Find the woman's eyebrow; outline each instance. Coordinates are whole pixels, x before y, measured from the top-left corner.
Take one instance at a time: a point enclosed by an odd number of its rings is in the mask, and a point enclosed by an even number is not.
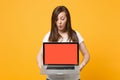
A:
[[[61,16],[61,18],[65,18],[65,16]]]

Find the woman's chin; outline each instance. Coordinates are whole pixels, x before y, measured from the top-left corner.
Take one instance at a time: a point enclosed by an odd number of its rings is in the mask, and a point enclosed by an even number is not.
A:
[[[63,31],[65,29],[62,28],[58,28],[59,31]]]
[[[62,32],[66,32],[66,30],[62,29],[58,29],[58,31]]]

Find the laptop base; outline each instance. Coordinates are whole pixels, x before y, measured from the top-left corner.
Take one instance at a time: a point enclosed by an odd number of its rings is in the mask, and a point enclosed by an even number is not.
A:
[[[79,67],[80,66],[74,66],[74,69],[47,69],[47,66],[42,66],[41,71],[40,73],[44,75],[44,74],[53,75],[67,75],[70,74],[68,75],[73,74],[80,74]]]

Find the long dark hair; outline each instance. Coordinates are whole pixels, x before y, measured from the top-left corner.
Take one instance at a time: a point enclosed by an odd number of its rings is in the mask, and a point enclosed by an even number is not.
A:
[[[78,42],[78,38],[75,31],[72,29],[71,25],[71,21],[70,14],[68,10],[65,6],[57,6],[53,11],[51,19],[51,32],[49,37],[49,41],[54,41],[55,42],[56,41],[57,42],[61,36],[60,35],[58,32],[58,30],[57,26],[55,22],[59,13],[64,12],[66,13],[67,20],[66,25],[64,32],[66,32],[67,30],[68,34],[68,39],[69,41]]]

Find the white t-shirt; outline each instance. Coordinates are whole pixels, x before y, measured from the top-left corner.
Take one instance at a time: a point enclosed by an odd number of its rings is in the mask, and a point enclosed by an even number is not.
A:
[[[80,79],[80,75],[47,75],[47,78],[51,80],[79,80]],[[79,40],[79,44],[84,41],[82,37],[79,32],[75,31]],[[45,36],[43,40],[43,42],[49,42],[49,39],[48,41],[50,34],[50,32],[48,32]],[[71,42],[66,38],[62,38],[61,40],[60,38],[58,42]]]

